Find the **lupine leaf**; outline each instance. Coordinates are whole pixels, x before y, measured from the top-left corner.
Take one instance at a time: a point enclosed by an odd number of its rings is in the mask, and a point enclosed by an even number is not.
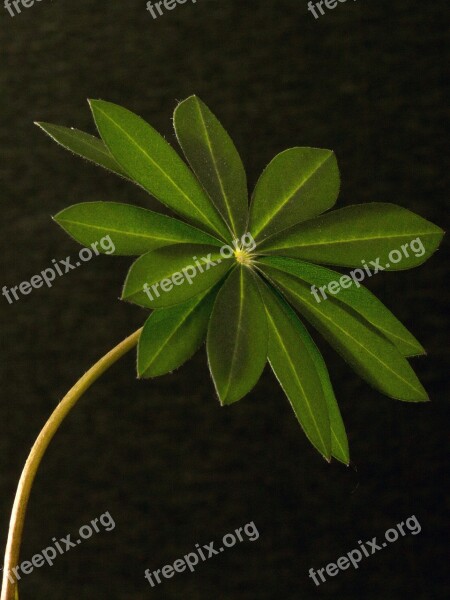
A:
[[[355,205],[334,211],[293,227],[282,235],[275,236],[261,245],[261,251],[325,264],[346,266],[363,268],[363,258],[371,269],[376,267],[369,262],[379,258],[382,269],[401,270],[418,266],[427,260],[437,249],[445,233],[438,227],[419,216],[399,206],[385,203],[370,203],[362,205]],[[395,261],[388,255],[395,250]],[[402,245],[408,254],[406,257]]]
[[[180,145],[188,162],[224,219],[235,236],[240,236],[245,233],[248,217],[248,197],[246,173],[238,152],[231,138],[216,117],[204,103],[196,96],[192,96],[179,104],[174,113],[174,127]]]
[[[170,372],[184,364],[196,351],[205,339],[210,315],[218,289],[217,287],[210,291],[204,292],[182,304],[167,308],[155,310],[146,321],[139,340],[138,353],[138,373],[140,377],[156,377]]]
[[[335,302],[323,302],[319,304],[312,298],[310,287],[302,281],[271,267],[261,265],[263,272],[280,287],[292,304],[311,322],[354,369],[362,377],[377,389],[390,397],[406,401],[428,401],[426,392],[409,364],[394,345],[370,324],[359,317],[350,309],[341,303]]]
[[[149,308],[162,308],[182,303],[210,288],[220,280],[233,263],[230,259],[223,258],[216,247],[205,245],[182,244],[164,247],[148,252],[136,260],[131,267],[126,279],[121,299]],[[143,288],[146,283],[148,287],[146,293]],[[198,268],[199,263],[203,272]]]
[[[99,133],[115,159],[128,174],[133,179],[164,204],[196,225],[206,229],[211,233],[218,234],[224,239],[228,239],[229,233],[225,224],[191,171],[175,151],[159,133],[137,115],[115,104],[93,99],[90,104]]]
[[[221,246],[221,242],[204,232],[180,221],[133,205],[109,202],[87,202],[70,206],[56,215],[54,219],[64,230],[76,240],[86,246],[99,241],[104,236],[110,236],[115,246],[114,255],[140,255],[157,248],[178,243],[194,243]],[[104,252],[101,245],[96,245],[99,251]]]
[[[399,350],[405,356],[414,356],[425,354],[425,350],[415,338],[379,299],[357,281],[357,285],[349,276],[309,263],[298,260],[281,257],[265,257],[260,260],[261,264],[266,264],[297,277],[314,288],[309,290],[316,302],[341,302],[348,306],[382,332]],[[332,294],[328,287],[331,282],[338,282],[345,276],[345,285],[351,286],[346,288],[340,287],[336,295]],[[332,289],[337,289],[332,284]]]
[[[77,155],[122,177],[129,179],[125,170],[117,163],[104,143],[96,137],[76,129],[42,122],[36,122],[37,125],[55,141],[66,149]]]
[[[237,401],[247,394],[257,382],[265,366],[267,355],[268,334],[265,310],[259,291],[255,275],[246,266],[237,266],[228,277],[218,294],[211,317],[207,337],[207,347],[209,367],[221,404],[226,405]]]
[[[340,181],[338,166],[334,153],[329,150],[299,147],[289,149],[277,155],[267,167],[261,176],[255,188],[250,209],[249,229],[255,239],[261,240],[296,224],[316,216],[332,207],[335,203],[339,193]]]
[[[268,359],[274,373],[286,395],[293,409],[295,414],[307,437],[316,449],[329,461],[331,455],[331,439],[330,422],[327,402],[321,380],[309,348],[304,341],[306,331],[296,315],[284,301],[278,298],[266,285],[262,284],[260,290],[265,305],[269,335],[268,348]]]
[[[362,377],[386,395],[406,401],[426,401],[427,395],[405,357],[423,352],[423,348],[383,304],[362,286],[342,287],[345,276],[304,261],[353,267],[362,276],[387,269],[400,270],[420,265],[438,248],[444,232],[428,221],[400,207],[389,204],[358,205],[321,215],[335,204],[341,182],[334,152],[312,148],[292,148],[276,156],[261,175],[254,192],[248,217],[246,174],[234,143],[212,112],[194,95],[178,105],[174,115],[175,132],[194,174],[165,139],[137,115],[112,103],[91,100],[91,108],[102,140],[80,131],[46,123],[36,123],[63,147],[137,184],[192,223],[194,227],[138,207],[114,203],[80,203],[61,212],[54,218],[68,233],[83,244],[111,254],[112,244],[102,248],[101,239],[109,236],[115,247],[113,253],[128,255],[144,253],[129,269],[122,298],[155,310],[146,323],[139,343],[138,372],[148,378],[176,369],[194,353],[206,335],[209,368],[222,405],[236,402],[252,389],[262,373],[267,357],[308,437],[325,457],[333,456],[349,464],[348,440],[325,363],[313,340],[286,299],[315,327]],[[224,258],[218,246],[248,230],[259,243]],[[316,301],[311,286],[327,287],[328,298]],[[341,289],[333,293],[328,289],[336,280]],[[258,278],[261,273],[268,285]]]

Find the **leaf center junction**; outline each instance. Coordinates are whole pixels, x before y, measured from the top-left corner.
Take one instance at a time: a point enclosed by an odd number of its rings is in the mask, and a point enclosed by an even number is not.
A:
[[[249,265],[252,263],[252,256],[253,256],[250,252],[246,250],[241,248],[237,248],[234,252],[235,257],[238,263],[242,264]]]

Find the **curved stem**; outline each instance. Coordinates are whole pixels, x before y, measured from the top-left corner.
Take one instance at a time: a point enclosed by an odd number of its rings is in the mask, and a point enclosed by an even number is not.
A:
[[[3,570],[2,592],[0,600],[16,600],[17,579],[12,569],[18,565],[21,542],[25,516],[32,486],[39,466],[47,448],[55,434],[66,417],[78,400],[105,371],[137,344],[142,328],[141,328],[124,340],[104,356],[87,371],[68,392],[51,415],[34,444],[23,469],[16,494],[11,516]]]

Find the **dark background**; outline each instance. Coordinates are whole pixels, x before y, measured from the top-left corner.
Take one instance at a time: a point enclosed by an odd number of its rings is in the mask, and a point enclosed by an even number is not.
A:
[[[445,538],[447,421],[446,390],[445,266],[442,250],[420,269],[375,277],[367,284],[421,340],[429,354],[413,363],[433,401],[426,405],[408,405],[385,398],[362,382],[329,348],[322,344],[348,430],[352,460],[351,468],[325,463],[306,441],[285,398],[268,369],[250,396],[230,408],[220,408],[207,371],[204,348],[180,371],[153,381],[136,381],[134,352],[111,369],[82,399],[52,443],[33,488],[21,559],[27,558],[108,510],[117,522],[114,532],[100,534],[22,580],[20,600],[136,599],[249,600],[320,598],[385,600],[449,598]],[[49,218],[71,203],[90,200],[114,200],[162,209],[142,191],[64,152],[32,125],[36,119],[93,130],[86,97],[108,99],[138,112],[172,141],[171,115],[177,101],[196,92],[220,118],[240,149],[252,187],[262,169],[275,154],[297,144],[335,149],[342,173],[341,205],[373,201],[395,202],[445,227],[447,182],[444,85],[447,0],[347,1],[316,21],[306,8],[307,0],[207,1],[189,2],[155,21],[145,9],[145,1],[41,1],[12,19],[0,4],[1,285],[13,286],[80,249]],[[3,549],[16,482],[34,438],[62,395],[95,360],[143,323],[147,312],[117,300],[130,259],[99,257],[11,305],[1,296],[0,511],[0,544]],[[260,532],[258,541],[242,543],[198,567],[196,573],[180,573],[153,590],[143,577],[145,568],[156,569],[252,520]],[[321,567],[414,514],[423,528],[419,535],[410,535],[316,588],[307,572]]]

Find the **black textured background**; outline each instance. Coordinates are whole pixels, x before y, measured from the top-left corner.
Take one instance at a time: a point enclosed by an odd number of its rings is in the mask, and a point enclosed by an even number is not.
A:
[[[20,600],[138,599],[253,600],[316,598],[385,600],[449,598],[446,535],[446,442],[448,438],[445,266],[442,250],[420,269],[375,277],[367,284],[413,330],[428,350],[428,357],[413,361],[434,402],[420,406],[397,403],[368,388],[327,346],[324,351],[348,429],[352,459],[351,468],[325,463],[306,441],[282,393],[268,370],[249,397],[230,408],[220,409],[207,371],[204,350],[175,374],[154,381],[136,382],[132,354],[111,369],[87,394],[59,432],[44,461],[32,495],[21,559],[25,559],[108,510],[117,523],[114,532],[98,534],[49,566],[35,571],[22,582]],[[86,97],[109,99],[140,113],[172,141],[171,114],[177,101],[195,92],[211,106],[237,142],[253,186],[261,170],[276,153],[295,144],[335,149],[343,177],[340,205],[373,201],[394,201],[445,227],[447,184],[444,83],[447,1],[387,0],[346,2],[316,21],[306,9],[306,0],[232,0],[188,2],[154,22],[143,1],[42,0],[12,19],[0,4],[0,75],[1,285],[13,286],[79,249],[49,218],[70,203],[89,200],[113,200],[159,207],[140,190],[67,154],[31,124],[38,119],[93,130]],[[0,466],[0,544],[3,549],[15,485],[29,449],[40,428],[65,391],[100,356],[143,322],[146,312],[116,300],[130,260],[99,257],[12,305],[0,296],[1,341]],[[189,552],[196,544],[216,539],[250,521],[255,521],[261,538],[237,546],[200,566],[195,574],[181,573],[153,591],[143,577],[145,568],[157,569]],[[413,514],[420,520],[422,533],[401,540],[316,588],[307,574],[310,567],[320,568]]]

